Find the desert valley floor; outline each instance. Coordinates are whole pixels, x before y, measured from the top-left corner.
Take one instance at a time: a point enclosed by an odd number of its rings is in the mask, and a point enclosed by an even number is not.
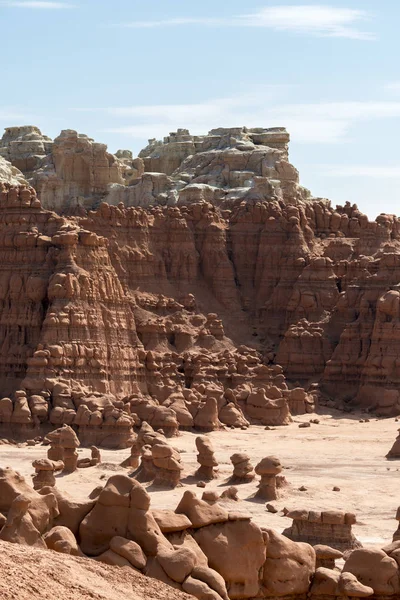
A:
[[[371,416],[369,421],[365,423],[366,414],[346,414],[333,410],[325,410],[317,415],[311,414],[296,417],[290,425],[268,430],[261,426],[252,426],[245,430],[228,430],[209,433],[219,465],[219,478],[208,483],[206,489],[222,491],[229,486],[232,467],[229,458],[234,452],[247,452],[254,466],[264,455],[276,455],[285,467],[283,472],[289,485],[280,491],[280,498],[272,504],[279,510],[275,515],[265,509],[265,501],[253,498],[259,480],[237,486],[242,507],[249,511],[258,525],[274,528],[279,532],[291,525],[291,520],[282,515],[282,509],[339,510],[357,514],[357,524],[353,526],[353,533],[365,547],[379,547],[390,542],[398,524],[395,519],[400,495],[400,461],[384,458],[396,437],[399,423],[395,418],[378,420]],[[118,472],[129,473],[118,465],[129,455],[129,449],[112,451],[102,449],[102,464],[95,467],[80,469],[69,475],[58,475],[56,479],[59,489],[70,493],[72,497],[83,499],[98,485],[103,485],[110,476]],[[195,441],[196,433],[180,432],[179,436],[168,441],[181,452],[184,469],[182,476],[183,485],[172,490],[148,486],[153,508],[176,508],[185,489],[193,489],[200,497],[203,491],[196,487],[196,481],[191,476],[197,468]],[[29,480],[33,473],[32,460],[46,456],[47,447],[39,445],[31,447],[2,445],[0,449],[0,465],[13,467]],[[299,428],[299,423],[316,419],[320,422],[308,428]],[[80,457],[90,456],[89,449],[80,448]],[[333,491],[333,487],[339,487],[341,491]],[[300,491],[303,486],[308,489]]]

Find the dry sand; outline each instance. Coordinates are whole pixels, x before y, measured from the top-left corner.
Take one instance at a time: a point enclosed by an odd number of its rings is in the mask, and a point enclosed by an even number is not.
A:
[[[400,501],[400,461],[389,461],[384,458],[396,438],[399,423],[392,419],[371,420],[367,424],[358,421],[366,415],[344,415],[335,410],[324,414],[295,417],[295,422],[288,426],[266,431],[263,426],[252,426],[247,430],[229,430],[209,433],[219,465],[219,478],[207,484],[207,489],[221,492],[228,486],[232,468],[229,458],[234,452],[247,452],[254,466],[263,456],[276,455],[285,467],[284,474],[290,485],[281,492],[281,497],[273,503],[280,512],[284,507],[323,510],[333,509],[356,513],[358,522],[353,528],[356,537],[366,546],[379,547],[390,541],[398,524],[394,517]],[[129,455],[129,450],[102,450],[102,464],[92,468],[81,469],[70,475],[57,477],[57,486],[75,497],[84,498],[97,486],[104,483],[107,478],[117,472],[130,472],[117,466]],[[185,489],[194,489],[200,496],[203,490],[197,488],[192,476],[197,467],[195,443],[196,434],[183,432],[169,442],[180,451],[184,467],[182,487],[173,490],[157,489],[150,485],[148,489],[152,497],[152,507],[175,509]],[[259,525],[273,528],[280,532],[291,524],[291,520],[281,515],[268,513],[264,502],[253,499],[258,484],[254,482],[237,486],[242,505]],[[42,446],[28,447],[0,446],[0,465],[14,468],[30,480],[33,470],[31,463],[35,458],[46,457],[47,448]],[[320,423],[309,428],[299,428],[298,423],[318,417]],[[80,457],[89,456],[90,451],[85,448],[79,450]],[[333,491],[333,486],[339,486],[340,492]],[[300,486],[305,486],[307,491],[299,491]]]

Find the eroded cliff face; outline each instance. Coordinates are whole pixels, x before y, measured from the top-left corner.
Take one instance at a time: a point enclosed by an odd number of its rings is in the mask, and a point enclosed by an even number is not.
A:
[[[1,285],[0,328],[0,379],[15,412],[14,392],[20,389],[26,393],[25,420],[0,404],[0,420],[28,424],[36,420],[30,396],[40,396],[47,407],[48,421],[81,425],[82,403],[104,424],[138,418],[171,430],[179,426],[217,427],[219,422],[240,427],[251,420],[284,422],[292,388],[305,388],[306,405],[313,406],[316,400],[331,401],[344,408],[361,403],[383,415],[400,414],[400,363],[398,327],[400,316],[400,222],[394,215],[381,215],[372,223],[354,206],[332,207],[328,200],[315,198],[299,184],[298,172],[288,161],[288,135],[284,129],[217,129],[204,136],[192,136],[184,129],[160,142],[152,140],[136,160],[127,150],[110,155],[105,146],[68,130],[52,142],[35,128],[8,128],[0,146],[2,177],[0,221]],[[99,398],[108,398],[117,411],[111,419]]]

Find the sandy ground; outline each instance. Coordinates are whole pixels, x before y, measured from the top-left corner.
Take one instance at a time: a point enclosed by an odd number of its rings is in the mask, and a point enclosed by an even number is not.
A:
[[[207,484],[207,489],[221,492],[228,486],[232,468],[229,458],[234,452],[247,452],[254,466],[263,456],[272,455],[278,456],[285,468],[283,472],[289,484],[281,493],[280,498],[272,504],[280,511],[273,515],[266,510],[265,502],[253,499],[258,481],[238,486],[241,508],[248,510],[259,525],[273,528],[280,532],[291,524],[291,520],[281,515],[283,507],[290,509],[340,510],[356,513],[358,522],[353,528],[354,534],[366,546],[379,547],[390,541],[398,524],[394,517],[400,502],[400,461],[387,461],[385,456],[395,440],[400,423],[392,419],[371,420],[367,424],[358,421],[366,415],[344,415],[335,411],[323,414],[295,417],[295,422],[288,426],[266,431],[262,426],[251,426],[247,431],[229,430],[209,433],[219,465],[219,478]],[[57,477],[57,487],[75,497],[84,498],[97,486],[104,483],[107,478],[117,472],[129,473],[118,466],[129,454],[129,450],[102,450],[102,464],[88,469],[81,469],[70,475]],[[149,486],[153,507],[175,509],[185,489],[192,489],[201,495],[202,491],[191,477],[197,468],[195,442],[196,434],[184,432],[169,442],[180,451],[184,467],[182,487],[171,490],[159,489]],[[42,446],[26,447],[0,446],[0,465],[13,467],[29,480],[33,472],[31,460],[46,456],[47,448]],[[318,417],[320,423],[309,428],[299,428],[298,423]],[[89,449],[79,449],[80,457],[89,456]],[[339,486],[340,492],[333,491],[333,486]],[[305,485],[306,491],[298,490]]]

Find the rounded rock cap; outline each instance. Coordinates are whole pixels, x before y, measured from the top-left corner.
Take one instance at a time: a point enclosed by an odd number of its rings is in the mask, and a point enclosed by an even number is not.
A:
[[[279,459],[273,456],[269,456],[264,458],[259,462],[255,468],[256,473],[259,475],[276,475],[282,471],[282,466]]]

